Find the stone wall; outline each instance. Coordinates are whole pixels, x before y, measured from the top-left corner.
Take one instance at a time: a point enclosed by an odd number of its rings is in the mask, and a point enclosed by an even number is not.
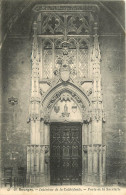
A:
[[[3,107],[2,114],[2,163],[3,167],[8,167],[12,166],[14,170],[14,175],[18,166],[26,167],[26,156],[27,144],[29,144],[30,137],[29,130],[30,128],[28,123],[27,125],[27,121],[29,113],[30,86],[31,86],[30,82],[31,74],[31,61],[30,63],[31,55],[31,42],[27,39],[7,39],[2,50],[3,54],[2,66],[3,84],[2,103]],[[18,99],[18,104],[14,105],[9,104],[8,99],[13,96]]]
[[[126,164],[125,162],[126,158],[126,150],[125,152],[126,144],[126,130],[125,125],[126,121],[125,112],[125,66],[124,58],[125,54],[124,46],[125,40],[123,35],[112,35],[111,33],[111,36],[107,36],[103,37],[100,38],[100,44],[102,59],[101,65],[103,93],[104,108],[106,113],[106,121],[105,128],[103,131],[103,138],[107,148],[107,157],[106,161],[107,171],[107,182],[110,183],[124,182],[124,180],[123,180],[126,176],[126,172],[125,168]]]

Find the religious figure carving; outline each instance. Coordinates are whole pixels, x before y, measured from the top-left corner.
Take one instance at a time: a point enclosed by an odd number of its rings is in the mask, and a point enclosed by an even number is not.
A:
[[[64,112],[62,114],[63,117],[69,117],[70,113],[68,113],[68,107],[66,103],[64,106]]]

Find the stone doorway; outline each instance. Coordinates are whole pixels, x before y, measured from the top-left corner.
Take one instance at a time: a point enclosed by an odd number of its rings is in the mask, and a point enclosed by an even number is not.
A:
[[[102,184],[105,182],[106,172],[106,148],[103,144],[102,134],[103,122],[105,122],[105,116],[103,106],[100,65],[101,57],[97,32],[98,28],[97,19],[98,7],[94,5],[85,5],[81,6],[76,5],[71,9],[70,5],[64,7],[64,5],[54,6],[36,5],[33,10],[37,13],[33,28],[34,30],[32,54],[32,86],[30,104],[30,114],[29,121],[31,124],[31,137],[30,144],[27,148],[27,177],[31,184],[46,185],[65,185],[80,184],[85,185],[86,183],[95,184]],[[51,27],[50,23],[53,21],[59,22]],[[79,122],[82,124],[82,129],[80,124],[76,124]],[[74,130],[77,135],[74,137]],[[79,25],[78,20],[81,21]]]
[[[81,185],[82,181],[81,175],[82,171],[82,127],[80,123],[52,123],[50,126],[50,176],[50,184],[53,185]]]

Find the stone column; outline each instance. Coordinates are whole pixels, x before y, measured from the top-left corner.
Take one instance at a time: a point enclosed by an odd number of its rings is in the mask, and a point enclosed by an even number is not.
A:
[[[88,131],[89,131],[87,122],[85,121],[82,125],[82,184],[85,184],[87,182],[88,172],[88,153],[87,148],[89,135]]]
[[[32,145],[31,148],[31,163],[30,161],[31,165],[31,174],[34,174],[34,145]]]
[[[88,124],[84,123],[83,122],[82,129],[82,145],[88,145]]]
[[[35,171],[35,182],[38,186],[39,182],[39,177],[40,171],[39,167],[40,169],[39,165],[40,161],[39,162],[40,154],[40,147],[41,146],[37,145],[35,147],[35,158],[34,156],[35,160],[35,164],[34,165],[35,169],[34,167]]]
[[[102,167],[102,146],[100,146],[99,157],[99,170],[100,182],[101,186],[103,184],[102,173],[103,172]]]
[[[91,145],[92,143],[92,125],[91,121],[88,125],[88,144]]]
[[[36,154],[35,159],[35,168],[36,174],[39,174],[39,170],[40,172],[39,168],[39,164],[40,152],[40,147],[41,146],[37,145],[36,146],[35,154],[36,152],[35,156]]]
[[[50,132],[50,127],[48,123],[44,124],[44,145],[49,145],[50,141],[50,134],[49,130]]]
[[[40,183],[43,185],[45,185],[45,147],[46,146],[42,145],[40,147]]]
[[[103,156],[102,154],[103,158],[103,180],[102,181],[104,185],[106,181],[106,146],[103,146],[102,153],[103,151]]]
[[[45,170],[44,168],[45,162],[45,146],[41,145],[40,148],[40,173],[43,174],[44,174]]]
[[[45,138],[44,129],[44,121],[43,118],[40,124],[40,144],[43,145],[44,145],[44,136]]]
[[[88,183],[92,183],[92,171],[93,173],[92,167],[93,163],[92,152],[92,146],[88,146]]]
[[[91,122],[92,126],[92,143],[90,144],[95,144],[96,143],[95,138],[96,140],[96,133],[95,128],[96,130],[95,126],[95,122],[92,118],[92,124]]]
[[[50,127],[49,123],[45,123],[47,124],[44,124],[44,137],[45,151],[45,184],[48,185],[50,184],[50,155],[49,151],[50,139]]]
[[[39,67],[40,69],[39,58],[38,44],[37,33],[37,25],[38,24],[34,23],[34,34],[32,52],[32,68],[31,83],[32,85],[31,90],[30,109],[30,117],[29,122],[31,123],[30,128],[31,126],[31,133],[30,131],[31,137],[30,142],[31,150],[30,159],[30,163],[27,164],[27,172],[28,176],[30,174],[30,184],[38,184],[39,182],[39,170],[40,164],[39,166],[40,148],[40,122],[41,118],[40,114],[41,100],[39,83],[40,77],[40,72]],[[29,159],[29,154],[27,154],[27,159]],[[30,173],[29,172],[30,169]]]
[[[27,146],[27,174],[29,175],[31,171],[31,147],[29,146]]]
[[[40,145],[40,117],[36,122],[36,133],[35,138],[36,136],[36,142],[34,142],[38,145]]]
[[[82,184],[83,186],[86,182],[87,184],[88,178],[88,146],[87,145],[83,145],[82,148]]]
[[[99,167],[99,146],[97,145],[95,146],[94,144],[93,149],[93,182],[98,184],[99,182],[99,173],[98,175]]]
[[[36,138],[35,140],[36,136],[36,130],[35,125],[36,125],[34,120],[32,118],[31,123],[31,129],[30,138],[31,136],[30,143],[32,144],[36,144]]]
[[[104,119],[103,112],[103,104],[102,95],[101,82],[100,63],[101,58],[99,45],[97,31],[97,26],[95,26],[94,42],[92,52],[91,62],[92,66],[92,75],[93,79],[92,88],[93,93],[92,94],[92,101],[91,105],[92,109],[91,108],[92,127],[92,159],[93,173],[92,182],[94,183],[98,183],[102,184],[103,182],[103,155],[102,146],[103,148],[102,141],[102,133],[103,117]],[[91,159],[91,153],[89,149],[89,159]],[[90,167],[90,162],[89,165]],[[98,171],[99,169],[99,173]]]

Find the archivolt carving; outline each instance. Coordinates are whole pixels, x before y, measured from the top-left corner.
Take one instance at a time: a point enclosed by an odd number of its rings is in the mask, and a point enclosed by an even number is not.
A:
[[[64,83],[60,81],[58,82],[53,85],[52,86],[47,92],[47,93],[44,94],[42,98],[42,104],[45,103],[47,107],[48,102],[47,104],[46,101],[47,103],[49,99],[51,100],[55,94],[58,96],[57,92],[59,91],[59,92],[66,89],[66,90],[70,91],[74,93],[74,92],[80,95],[77,95],[84,101],[85,101],[86,104],[89,105],[91,101],[90,96],[89,98],[86,92],[83,88],[79,86],[75,83],[75,84],[71,82],[68,82],[68,81],[65,83]],[[74,97],[74,94],[73,95]]]
[[[43,118],[45,123],[49,123],[50,121],[50,115],[51,111],[56,103],[61,99],[68,100],[73,99],[73,101],[75,101],[79,108],[82,114],[82,117],[84,121],[89,121],[88,110],[89,110],[90,102],[89,100],[82,91],[79,90],[81,89],[76,89],[76,87],[70,86],[64,86],[62,85],[57,87],[53,89],[52,90],[52,91],[45,96],[42,102],[43,106],[44,114]]]
[[[58,98],[60,97],[62,93],[66,92],[70,94],[73,98],[75,101],[76,99],[76,102],[80,105],[78,106],[84,110],[86,110],[86,106],[85,105],[78,95],[76,93],[69,91],[65,90],[65,91],[58,92],[49,103],[47,107],[48,109],[52,108],[53,104],[54,106],[54,102],[55,102],[60,99]]]

